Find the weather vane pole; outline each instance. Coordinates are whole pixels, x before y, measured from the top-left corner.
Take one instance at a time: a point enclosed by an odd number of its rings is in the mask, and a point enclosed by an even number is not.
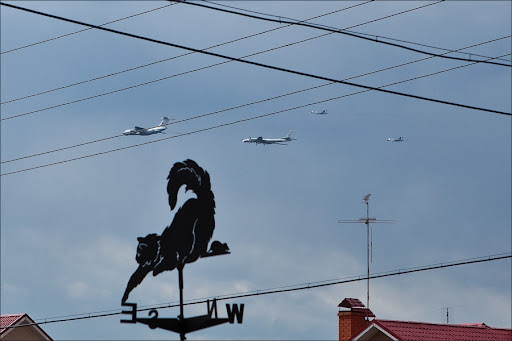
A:
[[[370,282],[370,250],[372,250],[372,240],[370,237],[370,222],[375,223],[394,223],[394,220],[378,220],[375,218],[369,218],[369,199],[372,194],[368,194],[364,196],[363,200],[366,205],[366,209],[367,213],[366,218],[361,218],[357,220],[338,220],[338,223],[363,223],[366,225],[367,233],[367,311],[366,309],[367,315],[366,317],[368,321],[368,312],[370,308],[369,302]]]

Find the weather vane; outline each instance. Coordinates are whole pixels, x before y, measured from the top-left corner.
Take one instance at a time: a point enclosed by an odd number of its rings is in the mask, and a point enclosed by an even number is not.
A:
[[[184,184],[186,191],[191,190],[196,194],[197,198],[190,198],[177,211],[171,224],[165,228],[161,235],[153,233],[146,236],[137,238],[139,243],[137,249],[136,260],[139,265],[128,281],[122,300],[122,306],[128,306],[132,309],[121,313],[133,316],[128,320],[121,320],[121,323],[140,323],[147,324],[151,329],[160,328],[179,333],[181,340],[186,340],[185,334],[194,331],[206,328],[227,322],[234,323],[235,317],[238,323],[242,323],[244,304],[239,306],[226,304],[227,318],[218,318],[216,300],[207,303],[207,314],[189,318],[184,318],[183,289],[183,271],[186,264],[194,262],[200,258],[222,255],[230,253],[227,244],[217,241],[213,241],[208,250],[208,244],[212,238],[215,226],[215,203],[208,172],[204,171],[197,163],[190,159],[174,164],[169,173],[167,188],[169,205],[172,211],[176,207],[178,191]],[[176,318],[158,318],[158,310],[152,309],[148,314],[153,317],[143,318],[137,317],[137,303],[126,303],[131,291],[142,282],[146,275],[153,271],[153,277],[165,271],[170,271],[176,269],[178,270],[179,281],[180,315]]]

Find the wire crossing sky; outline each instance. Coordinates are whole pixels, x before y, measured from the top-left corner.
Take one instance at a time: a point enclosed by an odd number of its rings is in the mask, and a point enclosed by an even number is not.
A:
[[[82,22],[45,13],[5,3],[0,3],[1,5],[10,7],[36,14],[41,15],[60,20],[94,28],[105,31],[151,42],[165,45],[212,56],[270,69],[294,74],[311,78],[333,82],[391,94],[427,101],[482,111],[504,115],[512,116],[512,113],[497,110],[489,109],[442,100],[388,90],[370,86],[334,79],[327,77],[312,74],[260,63],[227,56],[220,54],[172,43],[162,41],[150,38],[119,31]],[[16,118],[27,114],[19,114],[1,119],[6,120]]]
[[[55,152],[74,148],[93,143],[100,142],[114,138],[124,136],[122,135],[116,135],[114,136],[108,137],[92,141],[85,142],[80,144],[66,147],[64,147],[49,151],[35,154],[23,157],[19,157],[11,160],[2,161],[1,163],[7,163],[42,155]],[[279,98],[297,93],[298,92],[293,92],[285,94],[238,106],[226,109],[212,113],[195,116],[184,120],[179,120],[170,124],[178,124],[187,121],[219,113],[230,110]],[[427,60],[435,57],[431,56],[431,57],[424,58],[382,69],[351,77],[344,80],[352,79],[388,70],[394,68],[400,67],[421,61]],[[63,105],[75,103],[81,101],[99,97],[105,95],[119,92],[124,90],[133,89],[133,86],[127,88],[119,89],[116,91],[98,95],[71,102],[64,103]],[[422,76],[425,77],[448,71],[454,70],[479,63],[480,62],[474,62],[469,64],[452,68]],[[508,36],[473,45],[459,49],[461,50],[493,42],[510,37]],[[315,87],[299,90],[301,92],[312,90],[319,87]],[[225,63],[211,64],[209,67],[211,67],[224,64]],[[202,70],[203,68],[190,71],[191,72]],[[148,82],[137,85],[138,86],[148,84]],[[321,86],[330,85],[335,83],[329,83]],[[490,58],[491,59],[497,59],[500,57]],[[172,75],[171,78],[178,75]],[[155,80],[160,82],[161,79]],[[418,78],[410,79],[413,80]],[[163,78],[167,79],[168,77]]]
[[[368,277],[362,275],[347,279],[327,280],[311,283],[306,283],[288,286],[281,288],[265,289],[255,290],[245,293],[235,293],[224,295],[216,295],[208,298],[204,298],[188,300],[184,305],[190,305],[203,304],[215,299],[218,301],[248,297],[291,292],[303,290],[307,290],[329,286],[337,285],[366,280]],[[453,267],[484,262],[487,262],[512,258],[512,254],[498,254],[451,262],[440,264],[435,264],[406,269],[400,269],[391,271],[384,273],[370,275],[370,279],[382,278],[419,272]],[[38,322],[13,326],[6,328],[20,328],[26,326],[53,323],[69,322],[78,320],[108,317],[123,314],[119,310],[112,311],[94,312],[77,314],[55,318],[40,318],[36,319]],[[162,309],[179,307],[179,304],[165,303],[161,303],[151,306],[138,308],[137,312],[155,309]]]
[[[255,119],[263,118],[281,113],[331,101],[357,94],[363,93],[370,90],[361,91],[342,96],[304,105],[250,118],[227,123],[195,131],[158,139],[148,142],[115,149],[80,157],[42,165],[1,174],[0,176],[9,175],[38,169],[50,166],[58,165],[69,162],[76,161],[91,157],[99,156],[113,152],[139,147],[157,142],[181,137],[216,129],[223,127],[241,123]],[[185,119],[170,123],[167,125],[173,125],[200,118],[255,104],[279,98],[300,92],[308,91],[312,89],[336,83],[329,83],[320,86],[308,89],[304,89],[297,92],[281,95],[274,98],[268,98],[259,101],[225,109],[211,113],[199,115]],[[57,149],[11,160],[1,162],[6,163],[51,153],[75,148],[124,136],[125,135],[117,135],[66,147]],[[480,62],[473,62],[475,63],[460,66],[417,77],[394,83],[385,85],[382,87],[394,85],[422,78],[465,67],[479,63]]]
[[[117,72],[97,77],[87,80],[63,86],[49,90],[26,96],[2,102],[1,104],[5,104],[29,98],[48,93],[59,90],[64,89],[89,82],[98,80],[113,76],[119,75],[123,73],[154,65],[158,63],[164,62],[189,55],[196,52],[192,52],[169,58],[127,69]],[[246,36],[206,48],[203,50],[207,50],[229,44],[264,34],[282,29],[293,25],[291,24],[279,27]],[[334,11],[307,19],[304,21],[312,20],[317,18],[326,16],[346,10],[355,7],[367,4],[372,2],[372,0],[366,2],[338,10]],[[82,32],[86,30],[77,31],[77,32]],[[100,25],[102,26],[107,25],[108,24]],[[119,20],[124,20],[124,18]],[[164,6],[166,7],[170,5]],[[89,28],[88,30],[93,28]]]
[[[380,39],[384,39],[425,47],[436,49],[443,50],[447,52],[457,52],[452,50],[429,45],[425,44],[398,39],[385,36],[366,33],[356,32],[352,32],[348,31],[349,33],[353,33],[358,36],[365,36],[372,37],[372,41],[376,42]],[[285,19],[290,20],[295,23],[302,22],[299,20],[287,17],[265,13],[247,10],[240,8],[232,6],[227,5],[223,3],[216,3],[212,1],[202,0],[205,2],[215,4],[215,5],[238,10],[239,11],[243,11],[248,13],[252,13],[278,18],[278,21]],[[339,31],[341,29],[331,26],[316,24],[313,26],[316,28],[325,28],[334,29]],[[479,57],[490,58],[487,56],[476,54],[460,52],[469,56],[475,56]],[[511,59],[504,59],[500,58],[499,60],[503,60],[511,63]],[[346,31],[349,29],[345,29],[342,31]],[[405,11],[401,13],[408,12],[409,11]],[[185,3],[183,2],[176,2],[179,3]],[[420,7],[426,7],[425,5]]]
[[[6,54],[24,49],[42,44],[59,39],[70,36],[87,31],[93,28],[88,28],[69,33],[41,41],[22,46],[5,51],[1,52],[0,54]],[[161,6],[151,10],[145,11],[132,15],[111,21],[98,26],[103,26],[107,25],[121,21],[133,18],[137,16],[153,12],[162,9],[166,8],[173,5],[175,5],[178,3],[173,3]]]
[[[264,18],[264,17],[252,15],[214,7],[205,5],[200,3],[176,0],[166,0],[175,3],[181,3],[196,6],[243,16],[273,22],[303,26],[336,33],[343,34],[377,43],[384,44],[405,49],[407,50],[442,58],[464,61],[471,62],[476,61],[467,58],[463,58],[448,56],[445,54],[437,54],[412,48],[402,45],[366,37],[346,31],[352,27],[343,30],[324,27],[308,23],[297,21],[291,21],[279,19]],[[477,62],[495,65],[510,67],[512,67],[512,65],[485,60],[481,60]],[[441,0],[430,4],[412,9],[415,10],[443,2],[446,0]],[[404,11],[396,14],[402,14],[409,11]],[[353,26],[356,27],[359,25]]]

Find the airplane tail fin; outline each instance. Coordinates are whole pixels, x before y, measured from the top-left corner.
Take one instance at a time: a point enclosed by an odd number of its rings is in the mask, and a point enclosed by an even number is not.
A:
[[[163,126],[168,124],[169,120],[170,119],[166,117],[162,117],[164,118],[161,118],[161,122],[160,122],[159,126]]]
[[[284,139],[288,139],[291,140],[291,136],[293,132],[293,130],[291,130],[284,138]]]

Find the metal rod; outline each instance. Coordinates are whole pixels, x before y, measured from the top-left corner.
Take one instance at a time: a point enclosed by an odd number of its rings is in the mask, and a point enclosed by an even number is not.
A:
[[[183,330],[184,326],[184,313],[183,292],[183,271],[184,265],[180,264],[177,268],[179,276],[179,288],[180,308],[180,313],[179,317],[180,325],[180,339],[181,341],[185,341],[186,340],[185,333]]]
[[[369,206],[368,199],[366,199],[367,213],[366,225],[367,229],[367,301],[366,320],[370,319],[369,318],[369,314],[368,312],[370,308],[369,302],[370,278],[370,265],[369,260],[370,256],[369,233]]]

